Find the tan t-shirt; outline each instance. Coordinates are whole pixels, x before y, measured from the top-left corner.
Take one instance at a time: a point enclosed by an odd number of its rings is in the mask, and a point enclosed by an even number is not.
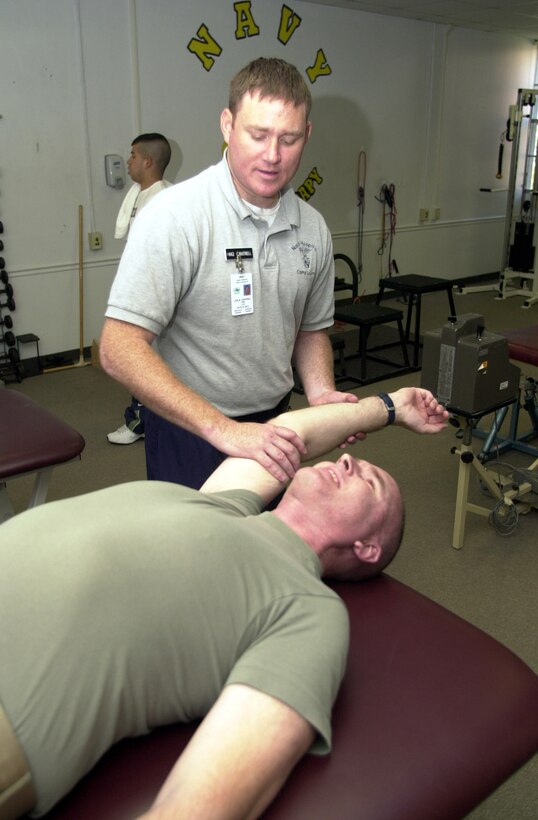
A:
[[[338,597],[319,580],[319,559],[296,535],[270,513],[260,513],[260,499],[246,490],[207,495],[173,484],[140,481],[37,507],[6,522],[0,529],[0,699],[26,755],[38,797],[35,815],[45,812],[79,780],[113,743],[124,737],[143,734],[155,726],[204,716],[227,682],[245,682],[279,698],[303,715],[319,732],[312,751],[324,753],[330,748],[330,711],[344,671],[348,637],[347,611]]]

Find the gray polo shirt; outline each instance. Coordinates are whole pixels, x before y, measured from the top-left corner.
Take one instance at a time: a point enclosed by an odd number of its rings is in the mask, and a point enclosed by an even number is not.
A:
[[[155,347],[177,376],[228,416],[237,416],[273,407],[293,386],[291,359],[298,330],[314,331],[333,325],[334,295],[334,271],[332,242],[327,226],[318,212],[297,197],[290,187],[282,194],[280,207],[271,226],[255,217],[238,196],[229,172],[226,158],[195,177],[172,187],[150,202],[135,220],[110,295],[106,315],[143,327],[156,335]],[[232,290],[237,272],[234,252],[247,249],[242,268],[248,277],[252,312],[234,315]]]

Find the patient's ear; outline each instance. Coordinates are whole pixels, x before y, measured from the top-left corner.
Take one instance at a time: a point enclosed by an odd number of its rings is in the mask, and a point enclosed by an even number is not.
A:
[[[368,563],[375,563],[380,560],[382,551],[380,545],[369,543],[366,544],[360,541],[356,541],[353,546],[354,553],[358,560]]]

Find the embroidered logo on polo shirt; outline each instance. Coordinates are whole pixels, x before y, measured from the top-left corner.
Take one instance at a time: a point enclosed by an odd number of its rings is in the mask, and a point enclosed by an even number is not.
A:
[[[296,270],[297,274],[309,276],[313,276],[314,273],[311,268],[312,263],[311,258],[315,246],[311,243],[301,241],[291,246],[291,250],[298,251],[301,257],[301,267]]]

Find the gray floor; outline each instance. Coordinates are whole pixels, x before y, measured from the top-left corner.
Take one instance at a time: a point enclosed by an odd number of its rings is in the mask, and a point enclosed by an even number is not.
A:
[[[397,428],[388,428],[357,446],[361,455],[390,470],[402,486],[407,510],[407,523],[404,543],[389,573],[487,631],[509,647],[538,672],[538,513],[535,509],[520,518],[516,531],[506,538],[498,534],[484,517],[469,513],[463,549],[454,550],[452,540],[459,460],[450,450],[460,442],[453,427],[435,437],[418,437]],[[55,469],[49,493],[50,500],[89,491],[116,483],[145,477],[143,442],[125,447],[109,445],[105,434],[120,424],[128,394],[100,370],[92,366],[70,369],[29,378],[7,387],[27,394],[76,427],[86,439],[86,447],[81,460]],[[523,768],[469,816],[475,820],[534,820],[538,815],[538,758]],[[476,313],[484,316],[486,328],[495,332],[537,323],[538,305],[525,311],[520,297],[498,302],[493,291],[456,295],[457,313]],[[445,323],[448,313],[446,294],[432,294],[423,298],[422,330],[435,329]],[[420,373],[412,373],[353,390],[359,397],[409,384],[420,384]],[[25,509],[32,483],[26,477],[9,482],[9,495],[17,511]],[[534,457],[511,450],[501,460],[517,466],[528,467]],[[470,492],[475,503],[494,506],[475,481]],[[304,404],[304,397],[294,394],[293,407]],[[406,306],[394,299],[385,304],[406,310]],[[353,350],[355,336],[349,333],[349,351]],[[538,720],[538,716],[529,714],[529,720]],[[538,376],[530,367],[524,371]]]

